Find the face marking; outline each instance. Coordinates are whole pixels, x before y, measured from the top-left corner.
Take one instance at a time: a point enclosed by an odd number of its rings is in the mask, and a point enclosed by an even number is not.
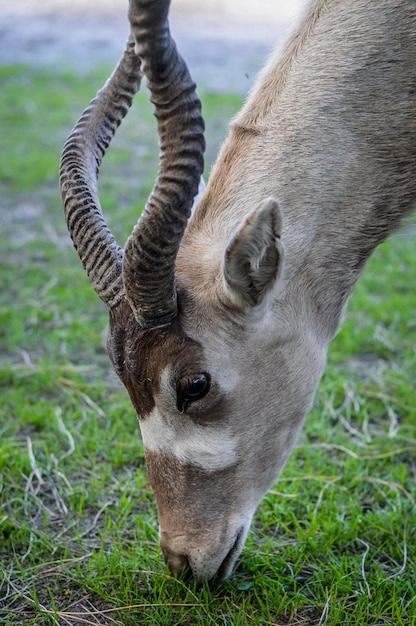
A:
[[[238,443],[237,435],[232,433],[219,415],[213,417],[211,422],[199,422],[186,413],[180,413],[174,409],[176,402],[170,379],[170,369],[166,367],[161,376],[160,389],[160,395],[163,400],[156,405],[145,419],[140,422],[143,441],[146,450],[154,452],[162,452],[172,456],[182,463],[199,467],[208,472],[212,472],[227,468],[236,463],[238,457],[237,453]],[[221,403],[217,409],[221,411]]]
[[[155,406],[155,396],[159,393],[161,373],[166,366],[175,360],[177,379],[186,374],[202,372],[202,350],[200,345],[184,334],[179,324],[175,322],[168,327],[149,329],[142,329],[136,321],[128,303],[124,302],[119,308],[116,315],[110,312],[110,325],[107,343],[107,350],[116,372],[126,388],[139,418],[144,420]]]
[[[214,380],[205,395],[188,406],[182,414],[177,407],[177,382],[185,377],[197,377],[207,370],[207,363],[200,345],[185,334],[177,323],[166,329],[142,330],[138,326],[129,307],[125,305],[113,319],[110,315],[110,331],[108,343],[108,350],[116,370],[128,391],[139,418],[145,450],[163,452],[182,463],[201,468],[208,472],[214,472],[232,466],[237,462],[238,437],[227,423],[229,408],[226,398],[236,383],[235,376],[222,377],[221,390]],[[212,379],[208,371],[207,376]]]

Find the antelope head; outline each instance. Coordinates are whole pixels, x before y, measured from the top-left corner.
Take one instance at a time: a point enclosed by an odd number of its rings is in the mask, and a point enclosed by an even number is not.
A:
[[[80,118],[64,146],[61,162],[60,185],[67,224],[74,244],[95,291],[109,309],[108,353],[117,373],[129,394],[140,421],[149,478],[156,497],[162,553],[174,574],[190,569],[196,579],[227,578],[241,552],[255,509],[285,463],[310,402],[323,366],[312,338],[294,334],[287,319],[280,320],[280,335],[265,358],[270,316],[267,303],[282,279],[284,252],[280,239],[281,215],[277,202],[270,197],[253,208],[222,241],[210,241],[202,250],[198,246],[198,235],[183,237],[203,170],[204,126],[195,87],[171,37],[167,19],[169,0],[130,0],[131,35],[123,57],[109,80]],[[146,76],[157,119],[160,139],[160,171],[147,204],[123,251],[104,222],[97,189],[97,178],[102,156],[140,85],[142,73]],[[298,367],[302,361],[313,373],[299,382]],[[267,376],[257,376],[256,368],[268,358]],[[270,389],[280,389],[278,406],[269,401]],[[287,345],[297,347],[290,362],[285,356]]]

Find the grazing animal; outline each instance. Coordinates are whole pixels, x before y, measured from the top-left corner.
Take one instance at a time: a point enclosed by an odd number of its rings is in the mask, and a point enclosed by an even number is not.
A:
[[[339,327],[346,303],[369,255],[413,208],[416,201],[416,4],[414,0],[312,0],[300,24],[281,52],[273,57],[260,74],[243,109],[233,121],[208,183],[191,217],[191,208],[203,167],[204,129],[195,87],[169,33],[167,18],[169,0],[130,0],[131,37],[119,66],[79,120],[63,149],[60,181],[68,228],[93,287],[109,309],[108,355],[127,390],[140,420],[149,477],[157,502],[162,553],[174,574],[191,570],[195,579],[228,578],[241,551],[256,507],[287,461],[323,373],[328,345]],[[142,215],[122,251],[103,220],[97,189],[97,177],[101,158],[140,84],[142,71],[147,79],[158,122],[161,151],[159,176]]]

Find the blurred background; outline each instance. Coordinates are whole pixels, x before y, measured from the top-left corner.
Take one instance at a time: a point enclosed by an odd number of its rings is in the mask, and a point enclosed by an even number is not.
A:
[[[171,25],[174,36],[198,83],[209,89],[245,92],[270,49],[282,40],[290,25],[299,14],[303,0],[258,0],[254,2],[246,0],[173,0],[171,8]],[[114,64],[118,59],[128,33],[127,14],[128,0],[41,0],[23,0],[15,2],[0,0],[0,62],[53,65],[62,68],[70,66],[74,69],[88,71],[98,63]]]

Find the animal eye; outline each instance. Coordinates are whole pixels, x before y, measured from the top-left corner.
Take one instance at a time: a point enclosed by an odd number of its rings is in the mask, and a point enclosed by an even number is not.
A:
[[[180,412],[184,412],[189,404],[201,399],[209,392],[211,379],[209,373],[201,373],[201,374],[186,376],[179,380],[177,387],[177,407]]]

